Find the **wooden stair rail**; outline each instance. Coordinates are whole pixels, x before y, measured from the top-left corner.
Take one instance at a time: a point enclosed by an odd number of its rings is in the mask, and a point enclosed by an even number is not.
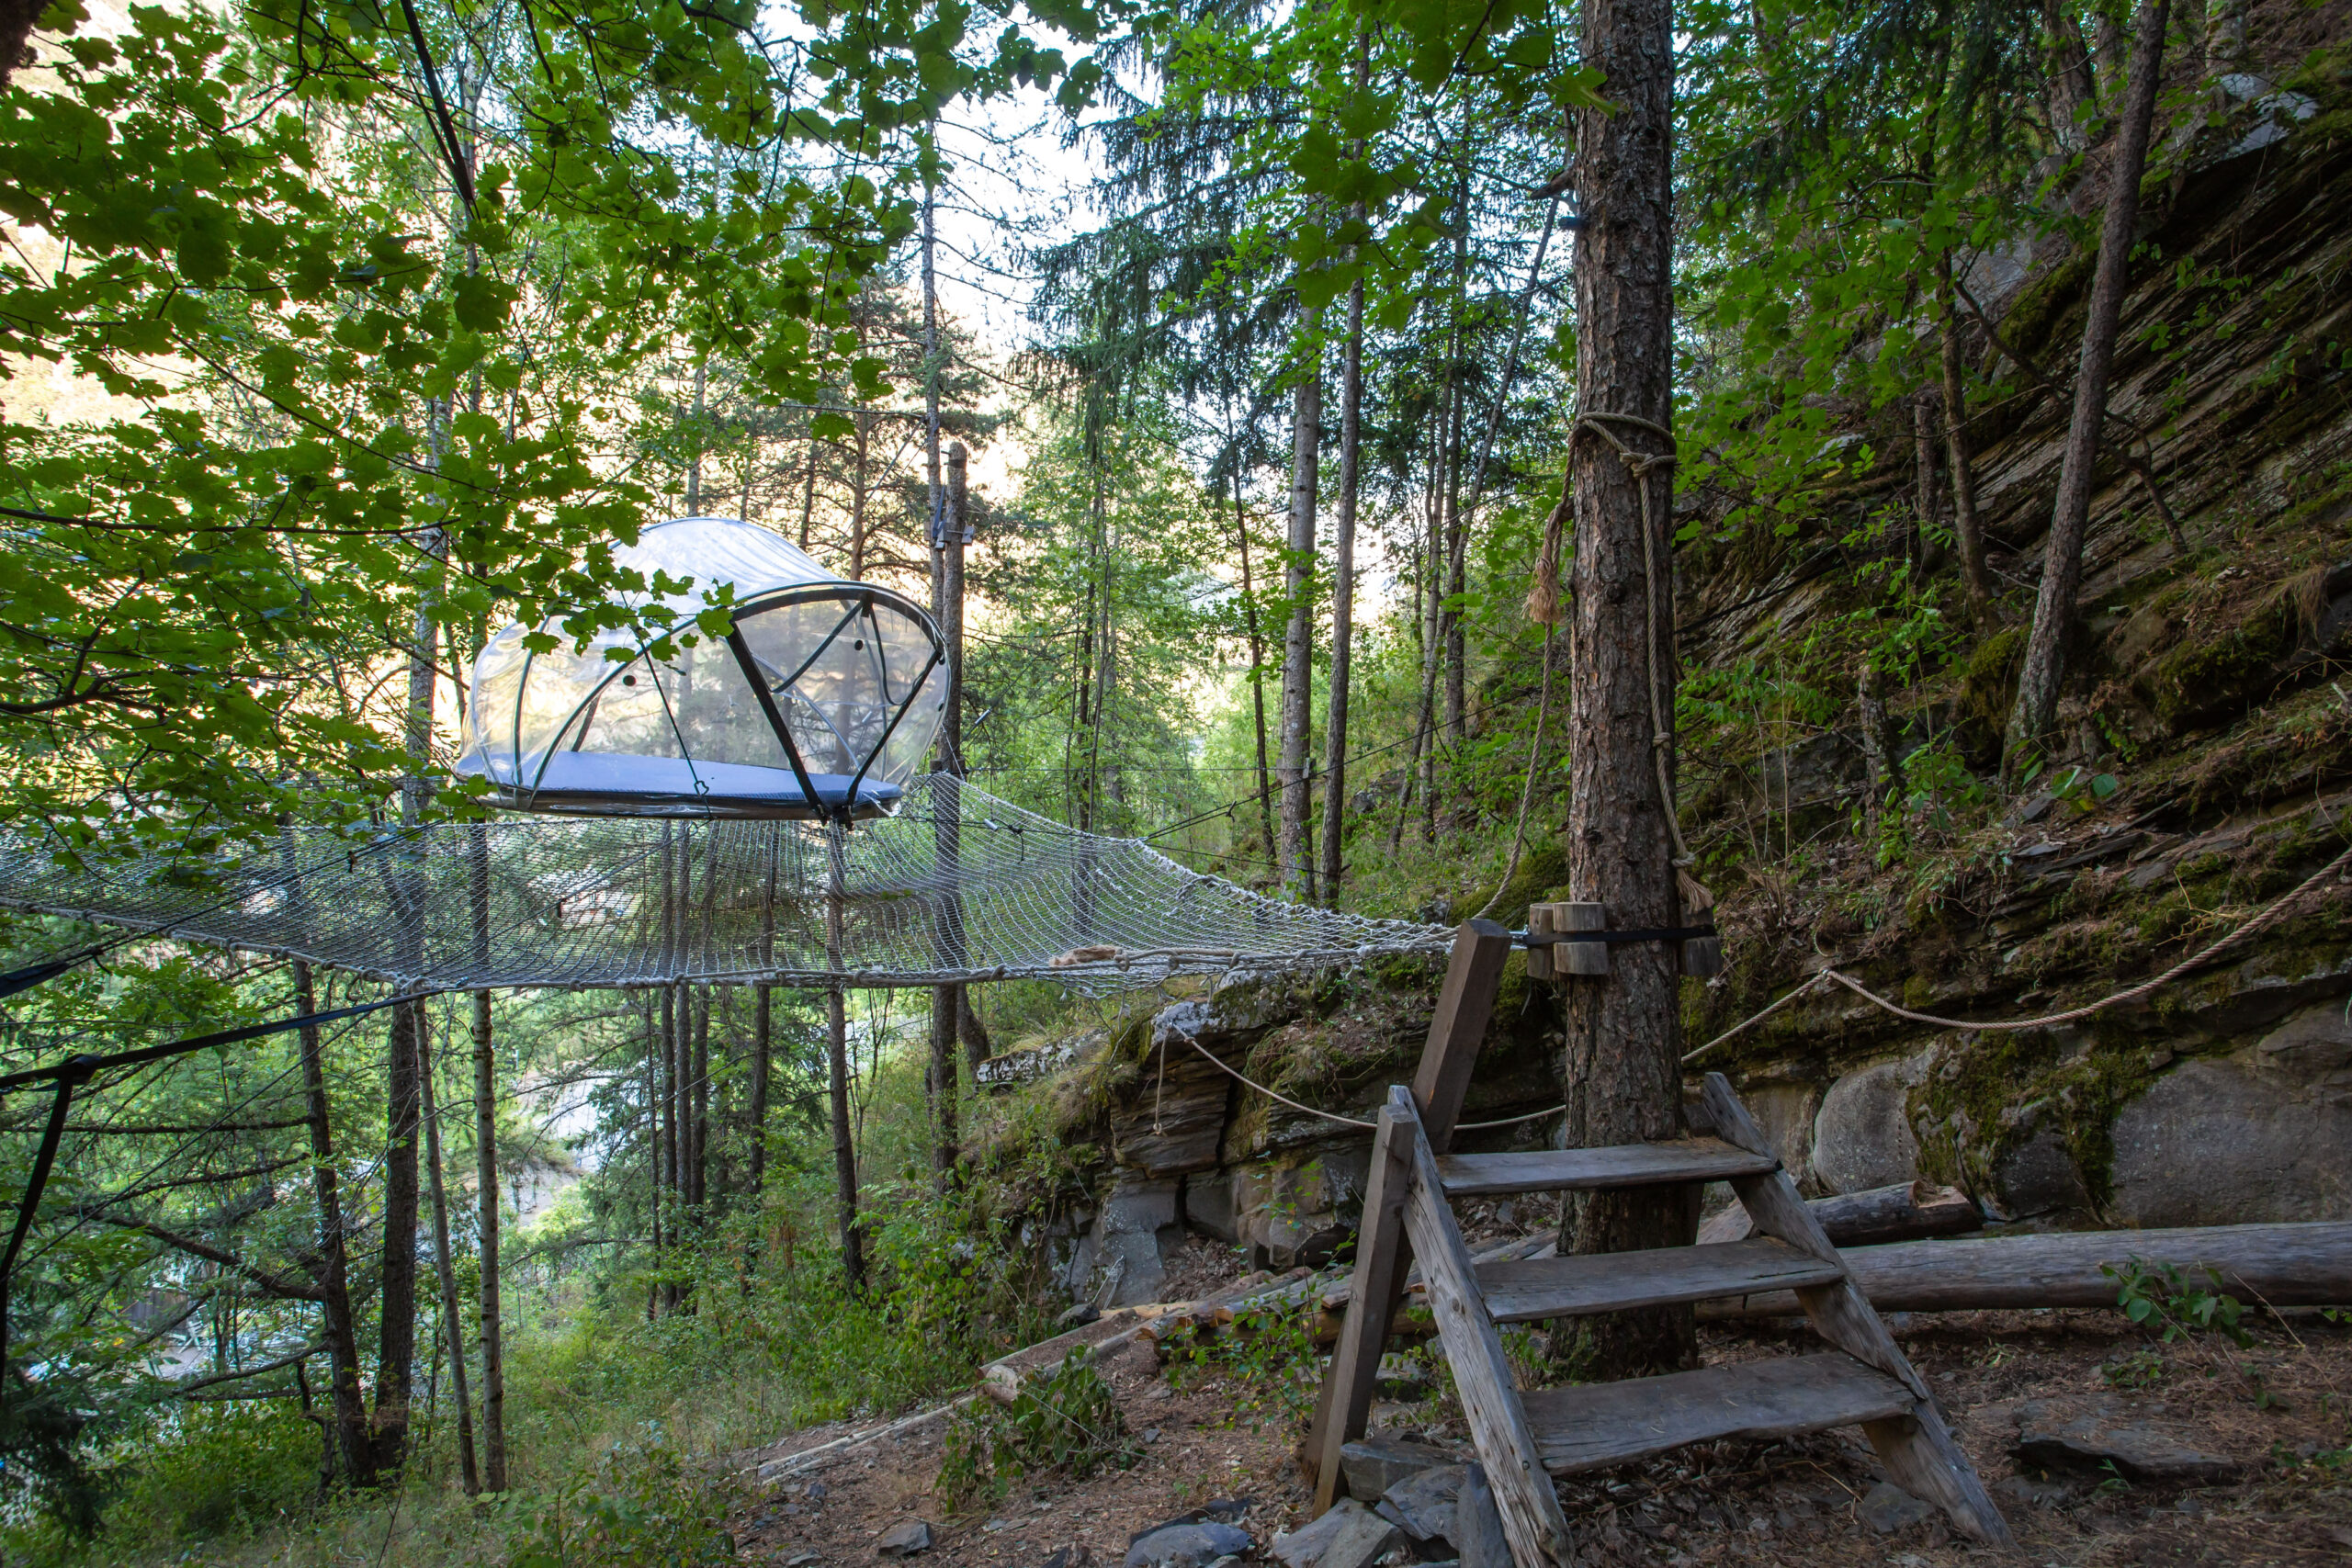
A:
[[[1964,1535],[2005,1544],[2009,1532],[1933,1401],[1725,1078],[1711,1073],[1687,1119],[1702,1135],[1622,1147],[1447,1157],[1428,1119],[1435,1111],[1450,1132],[1467,1086],[1468,1064],[1456,1054],[1465,1034],[1473,1059],[1487,1003],[1476,1007],[1475,931],[1464,927],[1443,1035],[1435,1026],[1415,1093],[1396,1086],[1380,1112],[1349,1308],[1306,1456],[1314,1463],[1318,1513],[1340,1495],[1340,1449],[1363,1432],[1380,1355],[1411,1257],[1419,1256],[1432,1314],[1517,1568],[1567,1564],[1576,1555],[1551,1477],[1646,1459],[1691,1443],[1730,1438],[1770,1438],[1860,1425],[1895,1483],[1942,1508]],[[1524,1393],[1519,1392],[1496,1325],[1748,1296],[1791,1291],[1829,1348],[1826,1353]],[[1453,1195],[1635,1186],[1726,1179],[1754,1224],[1747,1239],[1590,1257],[1471,1259],[1452,1211]]]
[[[1361,1224],[1348,1314],[1326,1375],[1302,1457],[1315,1492],[1315,1512],[1319,1516],[1341,1496],[1340,1449],[1364,1434],[1388,1327],[1401,1302],[1413,1255],[1402,1222],[1408,1172],[1401,1150],[1376,1138]],[[1419,1135],[1437,1153],[1445,1152],[1466,1094],[1512,943],[1508,931],[1495,922],[1475,918],[1459,928],[1412,1089]]]

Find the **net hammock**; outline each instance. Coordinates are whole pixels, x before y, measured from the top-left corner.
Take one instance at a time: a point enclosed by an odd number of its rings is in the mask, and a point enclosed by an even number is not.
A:
[[[197,866],[163,856],[102,871],[67,870],[22,844],[0,849],[0,905],[258,954],[299,958],[412,990],[654,987],[680,983],[763,983],[829,990],[1044,976],[1089,994],[1149,986],[1180,975],[1330,967],[1385,954],[1443,953],[1451,928],[1374,919],[1272,899],[1181,865],[1139,840],[1080,832],[943,774],[910,779],[896,814],[854,827],[838,821],[504,815],[493,821],[400,829],[360,843],[324,829],[289,829],[279,851]]]

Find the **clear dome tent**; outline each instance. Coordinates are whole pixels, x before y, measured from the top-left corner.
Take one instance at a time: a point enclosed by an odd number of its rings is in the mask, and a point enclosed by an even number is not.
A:
[[[705,637],[658,661],[637,633],[603,632],[582,648],[552,625],[559,648],[537,653],[524,646],[532,627],[511,624],[486,643],[471,671],[468,747],[458,771],[491,781],[502,804],[519,810],[575,815],[859,820],[890,813],[942,724],[949,681],[943,641],[925,610],[893,589],[839,578],[785,539],[743,520],[694,516],[655,525],[613,553],[616,564],[694,581],[680,596],[628,595],[632,610],[664,604],[683,622],[705,609],[704,592],[731,583],[733,630],[724,640]]]

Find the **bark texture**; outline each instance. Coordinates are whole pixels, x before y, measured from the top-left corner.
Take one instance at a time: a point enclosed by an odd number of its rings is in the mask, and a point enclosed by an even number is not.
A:
[[[481,1280],[479,1325],[482,1373],[483,1484],[491,1492],[503,1492],[508,1485],[503,1425],[503,1326],[502,1323],[500,1182],[496,1133],[497,1084],[490,992],[474,992],[471,1025],[474,1128],[477,1152],[478,1216]]]
[[[2050,747],[2064,667],[2065,644],[2074,622],[2082,573],[2082,551],[2100,448],[2100,437],[2138,212],[2139,188],[2146,160],[2161,68],[2167,14],[2166,0],[2143,0],[2135,18],[2129,81],[2110,161],[2100,244],[2084,333],[2071,423],[2045,553],[2041,581],[2005,745],[2006,765],[2014,770]]]
[[[1310,803],[1308,772],[1312,721],[1312,664],[1314,576],[1321,412],[1320,356],[1310,353],[1295,393],[1293,473],[1284,576],[1286,600],[1290,607],[1282,667],[1278,771],[1280,784],[1280,863],[1284,893],[1295,900],[1314,898],[1314,869],[1308,854],[1307,835]],[[1311,339],[1319,325],[1311,314],[1304,330]]]
[[[1360,279],[1350,291],[1340,382],[1340,474],[1336,502],[1332,592],[1332,637],[1325,748],[1327,755],[1320,890],[1324,904],[1337,908],[1343,865],[1346,767],[1351,678],[1351,643],[1354,581],[1354,547],[1360,457],[1363,289]]]
[[[1977,509],[1971,456],[1967,440],[1967,409],[1951,253],[1947,251],[1938,257],[1938,296],[1941,326],[1940,357],[1941,409],[1953,510],[1952,525],[1963,584],[1972,616],[1980,629],[1991,629],[1997,616],[1986,558],[1983,523]]]
[[[419,1077],[430,1192],[435,1258],[441,1299],[440,1318],[451,1365],[453,1392],[457,1406],[457,1432],[459,1453],[461,1484],[468,1496],[479,1495],[481,1486],[478,1464],[459,1299],[453,1261],[447,1214],[448,1209],[434,1079],[434,1066],[428,1039],[421,1035],[418,1042]]]
[[[415,1346],[417,1244],[419,1215],[419,1134],[422,1116],[415,1042],[423,1021],[421,1002],[407,1002],[392,1009],[387,1052],[387,1145],[383,1168],[383,1227],[378,1371],[370,1435],[377,1472],[398,1472],[404,1459],[410,1415],[412,1372]]]
[[[1640,482],[1607,439],[1585,432],[1571,449],[1575,537],[1571,634],[1571,797],[1566,846],[1572,900],[1605,903],[1612,927],[1668,927],[1680,921],[1671,839],[1653,757],[1654,698],[1672,725],[1668,478],[1651,473],[1654,581],[1646,581]],[[1671,408],[1670,176],[1672,15],[1668,0],[1589,0],[1583,12],[1582,60],[1602,73],[1597,90],[1615,109],[1581,113],[1576,177],[1582,223],[1576,252],[1578,377],[1586,412],[1609,412],[1668,425]],[[1679,1123],[1679,968],[1671,944],[1647,942],[1613,947],[1610,977],[1566,987],[1569,1145],[1616,1145],[1672,1136]],[[1573,1206],[1564,1223],[1563,1249],[1586,1254],[1688,1244],[1697,1218],[1686,1194],[1671,1188],[1593,1195]],[[1600,1376],[1673,1369],[1693,1362],[1696,1335],[1690,1309],[1680,1306],[1589,1320],[1587,1334]],[[1663,437],[1620,424],[1611,431],[1635,452],[1660,452]],[[1647,646],[1653,624],[1664,629],[1655,651]]]
[[[333,1417],[345,1475],[355,1487],[374,1486],[377,1477],[364,1395],[360,1383],[356,1334],[349,1291],[345,1221],[341,1205],[324,1080],[322,1037],[314,1024],[299,1031],[318,1227],[319,1265],[314,1271],[320,1289],[332,1380]],[[318,1010],[310,964],[297,959],[292,965],[298,1012],[311,1015]]]

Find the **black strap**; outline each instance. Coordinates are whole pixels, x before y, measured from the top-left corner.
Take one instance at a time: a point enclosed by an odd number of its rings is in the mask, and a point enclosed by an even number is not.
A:
[[[5,1252],[0,1254],[0,1380],[6,1376],[9,1292],[14,1266],[52,1170],[74,1089],[102,1070],[159,1060],[209,1047],[234,1043],[300,1028],[357,1017],[420,998],[409,994],[322,1013],[307,1013],[266,1023],[211,1032],[154,1046],[105,1055],[76,1055],[59,1064],[0,1077],[0,1093],[48,1078],[56,1084],[51,1111],[24,1191],[17,1201],[15,1224]],[[81,961],[76,957],[53,962],[63,964]]]
[[[374,1012],[422,997],[414,993],[321,1013],[311,1013],[186,1038],[166,1043],[100,1056],[77,1055],[59,1064],[0,1076],[0,1094],[43,1080],[85,1081],[95,1073],[115,1067],[140,1065],[209,1047],[235,1043],[303,1027],[336,1021]]]
[[[1535,947],[1590,943],[1614,944],[1653,942],[1673,942],[1714,937],[1719,934],[1715,927],[1709,925],[1661,928],[1638,928],[1623,930],[1536,934],[1521,931],[1511,933],[1514,942],[1522,947]]]
[[[0,998],[13,996],[53,978],[107,951],[114,943],[91,945],[81,950],[0,974]]]

